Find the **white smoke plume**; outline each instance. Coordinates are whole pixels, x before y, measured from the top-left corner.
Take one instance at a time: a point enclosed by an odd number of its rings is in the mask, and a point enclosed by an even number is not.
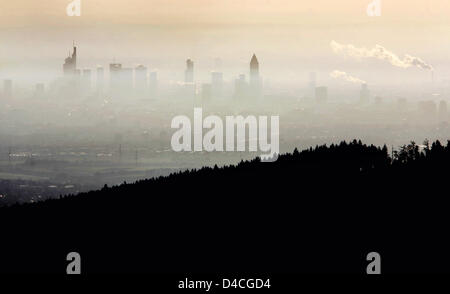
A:
[[[415,66],[422,69],[429,70],[433,70],[432,66],[428,64],[418,57],[415,57],[408,54],[404,55],[403,59],[400,58],[395,54],[382,46],[378,45],[371,49],[354,47],[354,45],[350,44],[347,45],[341,44],[333,40],[330,44],[333,51],[338,54],[345,54],[352,57],[359,58],[376,58],[380,60],[386,60],[394,66],[403,68],[407,68]]]
[[[365,81],[358,78],[354,77],[350,75],[345,72],[336,70],[334,70],[334,71],[330,73],[330,76],[334,78],[340,78],[353,83],[366,83]]]

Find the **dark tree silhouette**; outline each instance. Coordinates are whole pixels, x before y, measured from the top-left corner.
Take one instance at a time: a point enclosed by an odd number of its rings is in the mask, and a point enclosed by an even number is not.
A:
[[[379,147],[356,141],[320,146],[279,156],[275,163],[263,163],[258,158],[233,165],[178,172],[168,176],[109,187],[105,185],[101,190],[62,197],[33,204],[14,205],[0,210],[0,222],[2,229],[0,247],[0,271],[50,271],[65,272],[65,255],[73,250],[81,253],[85,272],[219,272],[223,273],[254,272],[365,272],[367,252],[376,251],[382,255],[384,272],[446,272],[450,257],[445,253],[450,244],[446,235],[449,218],[446,186],[450,161],[450,142],[444,147],[438,140],[421,148],[413,142],[401,148],[390,158],[387,146]]]

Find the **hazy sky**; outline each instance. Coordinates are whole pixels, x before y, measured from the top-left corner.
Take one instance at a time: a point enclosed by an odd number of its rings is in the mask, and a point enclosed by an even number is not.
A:
[[[126,0],[81,0],[83,18],[76,20],[68,20],[65,14],[65,8],[71,0],[41,0],[37,1],[23,0],[2,0],[0,6],[0,14],[2,27],[51,24],[68,25],[93,22],[116,23],[160,24],[211,23],[271,23],[275,22],[292,23],[298,23],[305,19],[314,22],[332,21],[333,23],[340,22],[346,22],[366,17],[365,9],[371,0],[318,0],[312,1],[290,0]],[[443,19],[448,18],[450,5],[448,0],[382,0],[382,13],[384,18],[391,18],[399,21],[419,19],[427,20],[439,17]]]
[[[143,63],[155,68],[175,68],[184,66],[184,59],[188,57],[194,58],[197,68],[212,69],[214,58],[221,57],[225,66],[237,70],[245,68],[253,51],[264,61],[265,69],[283,69],[285,75],[295,76],[298,68],[308,71],[323,68],[346,70],[369,66],[389,66],[369,60],[365,63],[345,60],[334,55],[329,45],[332,39],[341,43],[370,48],[379,44],[401,56],[408,54],[418,56],[434,66],[437,72],[443,72],[450,59],[450,0],[382,0],[382,17],[367,17],[366,8],[371,0],[198,0],[82,0],[81,17],[70,17],[66,15],[66,7],[71,0],[0,0],[0,67],[6,69],[44,66],[60,70],[61,60],[67,55],[73,39],[77,42],[80,52],[80,67],[92,67],[98,64],[105,65],[115,58],[127,65]]]

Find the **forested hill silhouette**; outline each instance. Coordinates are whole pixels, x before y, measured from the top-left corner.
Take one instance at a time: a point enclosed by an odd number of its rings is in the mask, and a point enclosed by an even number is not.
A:
[[[229,273],[338,272],[365,273],[368,253],[376,250],[382,256],[382,272],[448,272],[449,256],[446,252],[450,248],[447,234],[449,221],[448,181],[450,161],[450,143],[444,146],[438,141],[420,147],[413,142],[390,155],[387,147],[369,146],[356,141],[317,147],[282,155],[274,163],[264,163],[257,159],[234,166],[207,168],[176,173],[167,177],[145,180],[33,204],[18,205],[0,209],[0,219],[2,227],[0,251],[0,271],[35,271],[66,272],[66,254],[74,250],[82,255],[82,272],[176,272],[180,273],[211,272]]]

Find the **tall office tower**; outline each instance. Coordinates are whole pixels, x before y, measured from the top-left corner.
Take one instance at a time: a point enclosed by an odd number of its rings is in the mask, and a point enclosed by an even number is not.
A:
[[[147,69],[145,66],[141,65],[140,65],[135,68],[135,88],[138,92],[143,93],[147,90],[147,84],[148,86],[147,79]]]
[[[215,98],[222,98],[223,94],[223,73],[221,72],[212,72],[211,75],[211,96]]]
[[[255,80],[259,80],[259,63],[255,54],[253,54],[253,55],[250,62],[250,81]]]
[[[326,102],[326,101],[328,98],[328,88],[324,86],[320,86],[322,87],[316,87],[315,92],[315,97],[316,101],[321,103]]]
[[[316,96],[316,92],[315,94],[316,88],[316,73],[314,72],[310,72],[309,75],[309,80],[307,88],[307,92],[306,96],[309,98],[312,98]]]
[[[73,52],[71,56],[69,51],[69,56],[65,59],[65,63],[63,65],[63,71],[65,76],[67,76],[74,75],[76,70],[77,62],[77,48],[74,44],[73,48]]]
[[[185,83],[193,83],[194,81],[194,64],[192,60],[191,59],[187,59],[186,63],[185,78]]]
[[[149,94],[151,98],[156,98],[157,96],[158,91],[158,87],[157,72],[155,71],[149,73]]]
[[[4,98],[11,98],[12,96],[12,80],[7,80],[9,79],[5,80],[4,79],[3,88],[3,94]]]
[[[364,103],[368,103],[370,98],[370,92],[366,83],[364,83],[361,85],[360,96],[360,102]]]
[[[96,87],[98,92],[102,92],[104,88],[104,68],[98,65],[96,73],[97,74],[96,79]]]
[[[259,72],[259,63],[257,59],[255,54],[253,54],[253,55],[250,62],[250,78],[249,83],[250,91],[250,95],[254,97],[259,97],[261,93],[261,84]]]
[[[91,69],[85,69],[83,70],[82,83],[82,90],[87,91],[88,91],[91,89],[91,85],[92,73]]]

